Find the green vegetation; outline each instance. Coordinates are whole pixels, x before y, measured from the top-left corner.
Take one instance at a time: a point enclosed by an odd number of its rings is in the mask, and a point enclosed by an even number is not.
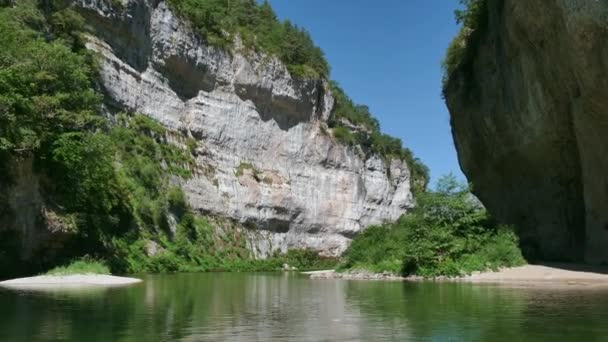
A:
[[[287,66],[292,75],[303,78],[325,78],[329,76],[330,69],[321,49],[315,45],[307,31],[295,25],[288,21],[280,22],[267,0],[258,4],[256,0],[168,0],[169,5],[178,13],[189,20],[200,35],[206,39],[209,44],[229,50],[233,45],[235,36],[239,36],[247,48],[260,50],[266,53],[278,56]]]
[[[142,115],[120,114],[112,126],[100,115],[101,96],[95,88],[96,67],[94,58],[82,45],[80,34],[84,20],[61,1],[44,2],[44,11],[40,10],[36,0],[24,0],[12,7],[0,7],[0,99],[0,170],[10,169],[11,159],[25,157],[34,158],[36,172],[42,175],[42,193],[58,224],[68,222],[71,237],[57,255],[35,261],[34,269],[45,269],[77,259],[85,254],[92,258],[50,271],[54,273],[111,269],[114,273],[143,272],[278,269],[284,262],[303,268],[330,262],[309,251],[294,251],[262,261],[254,261],[247,248],[242,228],[227,222],[219,222],[196,214],[187,204],[184,194],[177,185],[179,181],[191,177],[197,144],[191,140],[181,141],[181,147],[169,142],[178,139],[157,122]],[[3,234],[0,264],[9,264],[16,257],[18,237]],[[3,172],[3,184],[11,182],[8,172]],[[108,266],[102,269],[101,264],[92,260],[103,260]],[[1,212],[2,217],[9,217],[11,212]],[[149,252],[150,246],[156,246],[156,253]]]
[[[45,1],[42,8],[37,0],[24,0],[9,6],[0,7],[0,111],[0,170],[8,170],[14,158],[33,158],[36,172],[43,176],[41,186],[47,204],[59,224],[70,223],[66,230],[73,236],[57,254],[37,261],[35,269],[43,269],[88,255],[107,264],[112,272],[164,272],[271,270],[280,269],[284,263],[303,269],[331,268],[336,260],[321,258],[313,251],[291,251],[263,260],[254,260],[248,249],[244,228],[232,222],[219,220],[197,214],[188,205],[178,183],[190,177],[195,166],[196,141],[189,139],[177,145],[170,142],[177,139],[159,123],[145,116],[128,113],[118,115],[111,126],[100,113],[102,97],[96,88],[97,67],[94,56],[85,49],[81,36],[85,20],[62,1]],[[247,46],[278,55],[296,76],[327,78],[330,70],[320,49],[313,44],[309,34],[287,22],[280,24],[267,2],[258,5],[255,1],[235,0],[170,0],[171,6],[190,19],[194,26],[210,43],[227,48],[238,33]],[[412,184],[421,193],[428,183],[428,169],[397,139],[381,133],[378,122],[365,106],[356,104],[333,82],[330,90],[336,96],[336,104],[329,123],[335,138],[347,144],[360,146],[365,155],[379,154],[388,162],[394,158],[406,160],[412,171]],[[3,233],[0,264],[8,266],[18,253],[18,246],[9,242],[18,238]],[[354,265],[364,261],[355,257],[357,248],[377,229],[373,227],[355,243],[348,255],[348,262]],[[261,173],[251,164],[243,163],[234,171],[239,176],[249,169],[259,179]],[[90,259],[57,270],[85,269]],[[2,184],[10,183],[9,172],[1,172]],[[403,218],[395,227],[401,226],[416,218]],[[429,266],[421,263],[416,273],[423,273]],[[0,210],[1,217],[10,217],[11,212]],[[501,234],[481,234],[489,239]],[[263,182],[272,183],[272,178],[263,178]]]
[[[118,248],[125,245],[129,246],[140,240],[170,239],[172,235],[170,223],[173,217],[179,225],[188,226],[192,215],[186,205],[183,193],[170,182],[171,175],[186,178],[190,177],[190,167],[194,161],[188,151],[167,143],[165,130],[151,119],[141,116],[120,115],[116,126],[104,133],[90,133],[76,132],[62,135],[53,145],[52,154],[46,172],[53,181],[48,193],[51,201],[61,204],[64,215],[76,216],[77,238],[81,250],[106,260],[114,272],[134,271],[119,257],[125,257]]]
[[[124,11],[125,7],[123,3],[122,0],[110,0],[113,7],[114,5],[114,7],[119,9]]]
[[[91,85],[95,70],[91,67],[93,58],[72,39],[64,39],[70,35],[63,31],[67,25],[60,25],[59,21],[75,15],[69,8],[58,12],[48,20],[37,10],[33,1],[23,1],[16,7],[3,8],[0,12],[0,45],[3,47],[0,52],[0,153],[15,152],[42,151],[60,135],[66,132],[93,128],[100,125],[100,117],[95,114],[101,99]],[[47,41],[41,32],[31,29],[30,25],[45,30],[55,28],[60,31],[53,31],[62,39]],[[78,27],[78,20],[70,23]]]
[[[247,48],[260,50],[266,53],[276,55],[287,65],[292,75],[304,78],[320,78],[325,79],[329,78],[330,69],[321,49],[315,46],[308,32],[286,21],[281,24],[267,0],[259,4],[254,0],[168,0],[171,7],[178,13],[189,20],[198,33],[212,45],[231,50],[236,35],[240,36]],[[381,133],[378,121],[372,116],[367,106],[355,104],[335,82],[331,82],[331,91],[337,100],[330,122],[335,139],[347,145],[360,145],[367,154],[378,154],[388,161],[394,158],[406,160],[412,171],[412,184],[414,188],[421,191],[426,188],[429,176],[427,167],[406,148],[403,148],[400,140]],[[354,131],[348,126],[359,126],[360,130]]]
[[[332,132],[335,139],[344,144],[354,146],[360,146],[366,155],[379,155],[388,162],[393,158],[407,161],[406,162],[411,171],[412,181],[412,186],[417,193],[426,190],[429,179],[429,171],[422,161],[414,156],[411,150],[403,147],[400,139],[381,133],[379,123],[372,115],[367,106],[355,104],[352,99],[348,97],[340,87],[337,82],[331,82],[331,90],[336,102],[329,121],[329,127],[332,128]],[[352,128],[354,125],[356,129]]]
[[[518,245],[517,237],[510,228],[498,225],[492,221],[488,214],[471,197],[468,187],[458,184],[453,176],[446,176],[439,181],[437,191],[419,194],[417,206],[412,212],[404,216],[397,223],[371,227],[356,237],[344,256],[340,269],[365,269],[377,272],[387,271],[403,275],[417,275],[426,277],[447,276],[457,276],[479,270],[494,269],[504,266],[517,266],[525,263]]]
[[[59,266],[52,269],[45,274],[48,275],[64,275],[87,274],[93,274],[108,275],[110,274],[110,270],[107,265],[100,261],[93,260],[88,258],[83,258],[83,259],[74,261],[69,264],[65,266]]]
[[[254,167],[251,163],[245,162],[241,162],[237,168],[235,172],[236,177],[240,177],[244,174],[245,170],[251,170],[255,178],[257,179],[261,173],[261,172]]]
[[[470,71],[470,65],[477,48],[479,38],[486,28],[487,24],[487,0],[459,0],[464,9],[455,11],[456,22],[462,26],[458,34],[453,40],[447,50],[446,55],[442,63],[443,73],[444,71],[443,82],[444,93],[451,76],[458,70],[463,71],[467,76]]]
[[[237,168],[235,172],[236,177],[240,177],[244,174],[246,170],[250,170],[253,176],[257,182],[262,182],[266,184],[273,184],[273,180],[272,177],[268,176],[262,177],[263,172],[254,167],[251,163],[245,162],[241,162]]]
[[[267,0],[259,4],[254,0],[168,0],[171,7],[190,21],[196,30],[212,45],[227,49],[232,47],[235,35],[239,35],[247,47],[278,56],[288,67],[293,76],[306,78],[329,78],[330,69],[321,49],[315,46],[308,32],[286,21],[281,24]],[[354,104],[336,82],[332,82],[330,90],[337,100],[330,123],[335,139],[347,145],[360,145],[366,153],[380,155],[388,161],[393,158],[406,160],[412,171],[412,186],[418,190],[424,190],[428,182],[428,169],[409,149],[403,148],[400,140],[381,133],[378,121],[372,116],[367,106]],[[361,127],[360,131],[352,131],[347,124]]]
[[[359,126],[370,132],[378,131],[380,128],[379,122],[371,114],[368,107],[364,105],[359,105],[354,103],[351,98],[346,95],[344,91],[336,81],[331,81],[331,91],[335,98],[335,105],[330,122],[332,126],[338,125],[343,118],[355,126]]]
[[[175,241],[161,240],[163,250],[151,257],[145,254],[145,244],[143,240],[136,241],[130,245],[117,246],[117,251],[124,254],[114,261],[128,263],[122,269],[129,273],[150,272],[157,273],[180,272],[214,272],[219,271],[242,272],[273,271],[281,270],[284,264],[296,267],[299,270],[315,270],[335,267],[337,259],[320,257],[316,252],[308,250],[291,250],[284,254],[277,253],[266,259],[256,259],[252,258],[244,243],[238,236],[238,232],[232,233],[227,237],[214,235],[216,227],[207,225],[207,218],[196,218],[200,221],[193,226],[200,234],[193,238],[187,238],[181,235]]]

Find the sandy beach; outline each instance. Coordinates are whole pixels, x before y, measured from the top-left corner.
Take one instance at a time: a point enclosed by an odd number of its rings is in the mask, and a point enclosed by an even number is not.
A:
[[[531,285],[536,285],[540,286],[547,285],[574,286],[608,286],[608,269],[604,267],[595,267],[583,265],[559,264],[549,264],[545,265],[527,265],[511,268],[507,268],[494,272],[477,272],[465,277],[459,278],[456,280],[478,283],[489,283]]]
[[[108,275],[84,274],[75,274],[77,275],[53,276],[40,276],[16,279],[0,282],[0,287],[23,289],[32,288],[72,288],[98,286],[122,286],[134,284],[141,282],[141,279],[114,276]]]
[[[497,271],[477,272],[467,276],[451,278],[443,277],[427,280],[431,281],[446,281],[496,284],[520,286],[561,287],[565,286],[590,287],[608,287],[608,268],[583,265],[561,264],[549,264],[545,265],[527,265],[502,269]],[[314,279],[333,278],[364,280],[390,280],[417,281],[426,280],[419,277],[401,277],[387,273],[374,273],[363,271],[356,271],[345,273],[338,273],[332,270],[311,273],[310,277]]]

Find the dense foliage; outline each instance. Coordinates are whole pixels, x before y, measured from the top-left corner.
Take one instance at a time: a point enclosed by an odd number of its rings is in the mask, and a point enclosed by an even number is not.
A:
[[[426,277],[445,276],[454,276],[506,266],[516,266],[524,263],[516,236],[510,228],[495,224],[485,210],[471,197],[468,187],[458,184],[453,176],[446,176],[440,180],[436,191],[420,194],[417,199],[418,205],[412,212],[404,216],[396,223],[370,227],[354,239],[345,256],[341,269],[365,269],[377,272],[387,271],[403,275],[417,275]]]
[[[0,9],[0,114],[0,169],[5,170],[1,182],[9,183],[10,159],[33,158],[39,171],[49,173],[43,185],[49,204],[59,212],[65,221],[82,227],[82,236],[89,236],[88,227],[95,223],[101,226],[114,216],[121,216],[115,193],[108,189],[115,189],[112,183],[106,182],[106,177],[111,177],[112,165],[107,157],[107,137],[99,133],[104,127],[104,121],[97,113],[101,100],[93,85],[95,70],[92,56],[85,50],[76,31],[83,21],[70,9],[61,7],[51,1],[47,2],[48,13],[40,11],[35,0],[25,0]],[[13,245],[8,247],[7,251],[16,251]]]
[[[232,47],[236,34],[241,38],[246,47],[260,50],[266,53],[276,55],[286,64],[290,72],[295,76],[307,78],[325,78],[329,76],[330,68],[321,49],[315,45],[307,31],[295,25],[288,21],[280,22],[267,0],[259,4],[256,0],[168,0],[169,4],[179,13],[190,21],[196,30],[212,45],[228,49]]]
[[[401,140],[381,132],[379,122],[371,114],[368,107],[364,105],[358,105],[349,97],[344,92],[337,82],[331,82],[331,91],[335,98],[335,105],[329,121],[329,125],[332,130],[333,136],[339,141],[345,144],[361,147],[364,152],[369,155],[374,154],[383,157],[387,162],[394,158],[398,159],[405,160],[411,172],[412,186],[416,192],[424,191],[428,185],[429,177],[429,171],[419,158],[415,157],[410,149],[403,147]]]
[[[71,10],[67,9],[56,12],[48,21],[36,8],[33,1],[26,0],[18,7],[1,9],[0,14],[0,100],[0,153],[32,151],[40,151],[50,146],[50,142],[65,132],[89,129],[99,125],[101,120],[95,113],[101,99],[92,87],[92,79],[94,75],[91,56],[68,34],[63,32],[64,26],[57,23],[76,15]],[[58,26],[60,30],[55,32],[61,39],[48,40],[40,31],[49,30],[54,26]],[[35,26],[39,31],[30,28]],[[79,25],[77,20],[73,25]]]
[[[455,16],[457,23],[462,25],[458,34],[451,42],[447,50],[446,55],[442,63],[443,71],[443,84],[444,92],[450,78],[456,70],[461,70],[466,73],[470,72],[469,68],[480,36],[486,28],[487,22],[487,0],[459,0],[464,9],[455,10]]]
[[[247,241],[241,228],[233,223],[199,215],[189,208],[178,184],[196,171],[192,156],[196,151],[196,141],[182,141],[153,120],[140,115],[120,114],[111,126],[100,114],[101,96],[95,87],[96,69],[94,56],[85,49],[80,35],[85,21],[63,1],[24,1],[0,3],[0,93],[0,183],[7,184],[11,159],[32,158],[41,177],[45,201],[56,219],[73,237],[53,259],[39,259],[37,269],[66,263],[85,254],[104,261],[114,272],[242,270],[268,270],[280,268],[284,262],[302,269],[331,267],[334,260],[320,258],[312,251],[293,251],[264,260],[253,260],[246,246]],[[189,20],[200,34],[212,44],[228,49],[237,33],[247,46],[280,56],[294,75],[301,77],[328,78],[329,68],[320,49],[314,45],[308,33],[288,22],[280,23],[267,2],[259,4],[252,0],[169,0],[170,5]],[[381,133],[378,122],[371,114],[368,107],[355,104],[334,81],[330,90],[337,99],[329,124],[335,138],[346,144],[357,146],[367,155],[377,154],[389,161],[394,158],[406,160],[412,172],[414,190],[423,191],[428,183],[428,169],[397,139]],[[389,237],[415,218],[404,218],[390,229],[372,228],[354,242],[347,259],[351,265],[365,263],[356,257],[356,252],[377,230]],[[0,229],[0,267],[11,264],[18,252],[18,237]],[[5,194],[0,194],[0,219],[8,215]],[[253,165],[243,164],[235,171],[237,175],[248,172],[258,173]],[[422,203],[434,194],[421,197]],[[424,273],[425,268],[421,266],[417,272]],[[180,141],[179,147],[169,141]]]
[[[43,176],[41,185],[47,207],[56,223],[71,236],[56,256],[36,259],[31,270],[41,270],[88,254],[96,260],[104,260],[113,272],[275,269],[286,263],[305,268],[332,263],[310,251],[295,251],[263,261],[253,260],[246,247],[242,231],[228,222],[213,222],[208,218],[196,214],[187,206],[183,192],[175,184],[191,176],[196,142],[174,136],[152,119],[139,115],[118,115],[114,124],[110,126],[100,114],[101,95],[95,89],[96,68],[94,58],[83,46],[80,36],[83,19],[61,1],[44,1],[41,11],[36,0],[25,0],[7,7],[0,7],[0,97],[0,167],[3,185],[11,182],[8,171],[11,161],[28,158],[35,160],[36,172]],[[19,258],[19,237],[0,228],[0,264],[3,274]],[[66,272],[72,269],[87,269],[87,262],[78,261],[71,266],[57,269],[52,272]],[[158,251],[150,254],[147,249],[152,242]],[[179,147],[168,140],[182,142]]]

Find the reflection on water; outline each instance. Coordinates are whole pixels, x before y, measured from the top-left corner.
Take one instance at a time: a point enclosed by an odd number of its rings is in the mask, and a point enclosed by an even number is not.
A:
[[[146,276],[144,283],[126,288],[99,289],[88,291],[21,292],[0,290],[0,341],[6,341],[216,341],[265,341],[273,339],[283,341],[368,341],[441,340],[532,341],[577,340],[588,341],[608,339],[608,292],[596,290],[549,290],[495,287],[487,285],[354,281],[340,280],[313,280],[293,274],[241,274],[220,273],[153,276]]]

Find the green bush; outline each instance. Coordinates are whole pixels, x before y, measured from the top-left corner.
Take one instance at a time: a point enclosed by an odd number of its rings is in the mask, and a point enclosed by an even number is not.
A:
[[[428,168],[424,165],[420,159],[415,157],[411,150],[402,146],[402,141],[398,138],[393,137],[389,135],[381,133],[378,120],[373,117],[367,106],[355,104],[351,98],[346,95],[337,82],[332,81],[330,90],[335,98],[335,104],[329,119],[328,123],[336,140],[346,145],[359,145],[368,155],[377,155],[383,158],[387,163],[394,159],[405,160],[411,172],[411,179],[412,187],[416,193],[425,191],[430,177]],[[358,131],[354,131],[345,125],[347,123],[358,127]]]
[[[52,269],[47,272],[46,275],[65,275],[88,274],[97,274],[106,275],[110,274],[110,269],[104,262],[96,260],[89,258],[85,258],[74,261],[65,266],[59,266]]]
[[[355,104],[352,99],[348,96],[336,81],[330,81],[330,90],[335,99],[335,103],[330,120],[330,126],[334,126],[339,124],[341,119],[344,119],[356,126],[361,126],[365,129],[371,132],[379,131],[380,127],[378,120],[373,117],[367,106]]]
[[[279,259],[281,264],[287,264],[290,266],[295,267],[299,270],[315,270],[330,269],[336,267],[336,259],[334,258],[319,256],[318,252],[306,249],[293,249],[284,254],[276,254],[272,259]]]
[[[343,257],[340,269],[366,269],[376,272],[387,271],[404,275],[418,275],[426,277],[447,276],[458,276],[472,272],[507,266],[516,266],[525,263],[518,245],[517,239],[511,228],[496,225],[484,210],[471,197],[468,187],[458,184],[453,176],[446,176],[439,181],[437,191],[420,194],[417,199],[417,207],[394,223],[381,226],[370,227],[355,238]]]
[[[459,0],[464,9],[455,11],[455,16],[457,23],[462,25],[460,31],[450,44],[448,48],[442,64],[443,72],[443,85],[444,93],[450,78],[457,70],[461,70],[468,74],[471,62],[475,52],[476,52],[479,38],[486,28],[487,24],[487,0]]]
[[[337,126],[333,128],[332,133],[333,137],[339,142],[348,145],[355,145],[357,142],[357,140],[354,133],[353,133],[347,128],[343,126]]]

